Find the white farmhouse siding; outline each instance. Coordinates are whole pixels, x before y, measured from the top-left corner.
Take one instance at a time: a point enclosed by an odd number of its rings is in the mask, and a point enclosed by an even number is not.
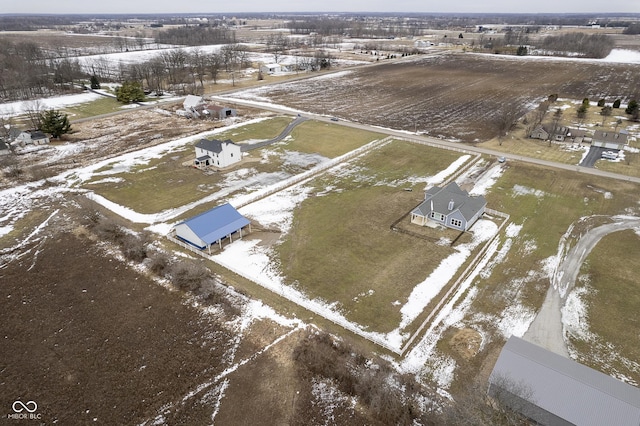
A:
[[[425,200],[415,209],[411,213],[411,222],[423,226],[427,225],[429,222],[438,223],[450,228],[466,231],[481,217],[485,210],[487,204],[485,198],[481,196],[471,196],[465,191],[461,189],[454,181],[442,188],[438,187],[433,187],[425,192]]]
[[[204,168],[209,166],[213,166],[221,168],[227,167],[240,161],[242,157],[240,146],[229,140],[224,141],[203,139],[196,143],[195,148],[196,159],[194,165],[199,168]]]

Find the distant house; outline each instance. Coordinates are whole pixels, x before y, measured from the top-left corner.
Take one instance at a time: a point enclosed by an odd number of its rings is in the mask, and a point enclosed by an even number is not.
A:
[[[203,111],[212,118],[217,119],[224,119],[229,117],[233,117],[237,116],[237,112],[235,109],[227,107],[215,105],[206,105]]]
[[[30,134],[31,138],[31,142],[36,145],[42,145],[50,143],[50,139],[47,135],[40,131],[35,131]]]
[[[174,229],[177,238],[185,242],[202,250],[207,249],[210,253],[212,244],[217,243],[222,249],[222,241],[227,237],[231,243],[234,234],[238,234],[242,239],[242,229],[249,225],[249,232],[251,232],[250,225],[250,221],[239,213],[234,207],[227,203],[184,221],[176,225]]]
[[[462,190],[454,181],[443,187],[432,187],[425,192],[425,200],[416,208],[411,213],[411,223],[417,224],[423,226],[433,223],[437,223],[442,224],[450,228],[466,231],[481,217],[485,210],[487,202],[483,196],[470,196],[467,191]]]
[[[514,336],[512,336],[503,348],[489,378],[488,394],[535,422],[544,425],[594,425],[638,426],[640,422],[640,389]]]
[[[615,149],[619,150],[623,149],[627,142],[628,138],[628,134],[622,132],[618,133],[614,132],[599,130],[595,130],[592,140],[592,146],[603,147],[609,149]]]
[[[552,139],[555,141],[564,141],[569,133],[569,127],[561,126],[554,131],[547,126],[539,125],[531,132],[530,138],[544,140],[548,140]]]
[[[283,69],[281,65],[276,63],[273,63],[269,64],[262,64],[260,67],[260,71],[261,71],[265,73],[270,74],[278,73],[283,71]]]
[[[571,140],[575,143],[581,144],[582,143],[590,143],[592,140],[590,136],[590,132],[586,130],[582,129],[576,129],[570,128],[567,137],[571,138]]]
[[[199,168],[206,168],[210,166],[213,166],[221,168],[227,167],[240,161],[242,157],[240,146],[229,140],[224,141],[216,140],[201,139],[195,146],[195,151],[196,157],[194,165]]]
[[[17,129],[12,127],[9,131],[8,142],[16,144],[20,146],[24,146],[32,143],[31,133]]]

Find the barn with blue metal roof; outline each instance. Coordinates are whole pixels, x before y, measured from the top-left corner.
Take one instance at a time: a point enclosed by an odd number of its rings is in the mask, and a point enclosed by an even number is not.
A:
[[[242,229],[248,226],[250,231],[250,221],[239,213],[234,207],[226,203],[182,222],[176,225],[174,229],[177,237],[181,240],[201,249],[211,251],[211,245],[218,243],[221,249],[223,239],[228,238],[231,242],[233,234],[238,233],[240,238],[242,238]]]

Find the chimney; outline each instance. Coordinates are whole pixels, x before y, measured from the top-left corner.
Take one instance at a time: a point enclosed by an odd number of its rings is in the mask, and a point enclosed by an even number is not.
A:
[[[454,201],[452,200],[451,199],[448,205],[448,210],[451,211],[454,209]]]

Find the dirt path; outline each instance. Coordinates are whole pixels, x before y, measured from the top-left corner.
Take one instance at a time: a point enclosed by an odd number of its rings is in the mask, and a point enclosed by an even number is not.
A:
[[[551,351],[569,358],[567,346],[564,337],[561,310],[569,293],[574,286],[581,266],[585,259],[601,238],[613,232],[640,227],[640,218],[627,218],[619,221],[594,228],[588,231],[569,252],[558,268],[554,275],[552,284],[549,288],[544,302],[536,317],[523,337],[526,340],[539,345]]]

